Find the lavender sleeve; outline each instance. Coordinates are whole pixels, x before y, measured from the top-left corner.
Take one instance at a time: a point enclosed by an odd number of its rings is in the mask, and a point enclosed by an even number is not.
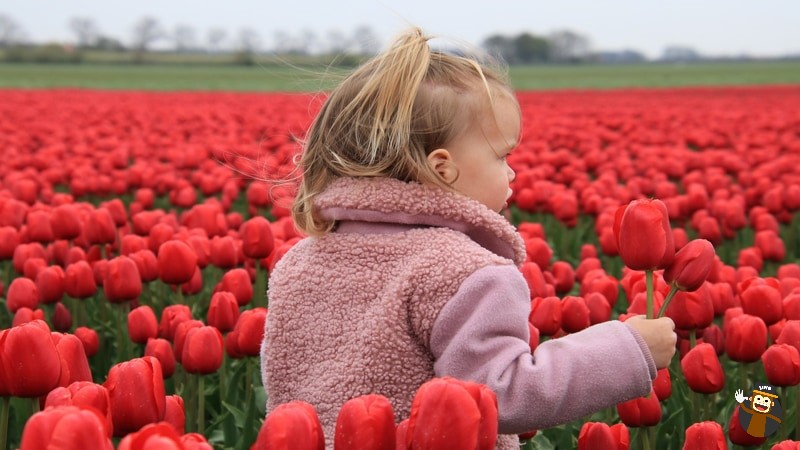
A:
[[[496,393],[500,420],[499,431],[506,434],[518,433],[555,426],[627,400],[649,394],[657,368],[641,336],[633,328],[616,320],[592,326],[580,332],[544,342],[531,355],[527,319],[531,309],[528,285],[517,268],[511,265],[485,267],[475,272],[463,282],[456,294],[442,309],[433,326],[430,343],[435,360],[434,369],[436,376],[449,376],[486,384]]]

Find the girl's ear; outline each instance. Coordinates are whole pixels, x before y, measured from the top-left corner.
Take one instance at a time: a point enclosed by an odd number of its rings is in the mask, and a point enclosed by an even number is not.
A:
[[[428,164],[435,172],[439,174],[444,181],[449,184],[453,183],[458,178],[458,172],[451,155],[449,151],[443,148],[439,148],[431,152],[427,157]]]

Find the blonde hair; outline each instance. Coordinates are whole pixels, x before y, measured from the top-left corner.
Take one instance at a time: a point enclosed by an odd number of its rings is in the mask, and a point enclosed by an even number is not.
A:
[[[497,89],[510,94],[511,90],[503,72],[489,67],[476,59],[430,50],[428,39],[419,28],[413,28],[397,38],[389,49],[364,63],[331,92],[308,131],[299,164],[302,177],[292,208],[292,216],[297,228],[309,235],[320,235],[329,231],[334,224],[319,217],[314,209],[314,199],[337,177],[389,177],[407,181],[415,181],[450,188],[429,165],[426,158],[431,151],[442,147],[468,128],[481,112],[484,98],[493,106]],[[468,94],[485,90],[486,96]]]

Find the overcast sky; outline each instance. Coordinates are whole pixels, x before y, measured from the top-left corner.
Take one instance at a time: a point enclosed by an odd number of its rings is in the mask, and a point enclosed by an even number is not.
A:
[[[547,2],[537,0],[453,1],[418,0],[260,0],[203,1],[191,0],[1,0],[0,13],[10,16],[25,30],[29,39],[38,42],[49,40],[75,41],[68,24],[70,18],[79,16],[93,19],[103,33],[129,44],[134,23],[145,15],[153,15],[168,32],[178,25],[193,26],[202,44],[209,29],[220,26],[234,37],[245,26],[258,32],[265,47],[270,47],[276,31],[299,35],[303,30],[313,30],[320,38],[334,28],[349,34],[359,25],[369,25],[377,33],[382,45],[410,24],[421,26],[427,33],[479,45],[487,36],[498,33],[510,36],[522,32],[544,35],[556,30],[569,29],[589,37],[593,50],[637,49],[652,58],[660,56],[665,47],[671,45],[691,46],[705,55],[733,55],[771,56],[800,53],[800,0],[673,0],[669,1],[635,0],[554,0]]]

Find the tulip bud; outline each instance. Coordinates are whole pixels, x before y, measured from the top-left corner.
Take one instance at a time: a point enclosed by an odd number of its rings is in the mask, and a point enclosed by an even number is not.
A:
[[[74,335],[79,338],[83,346],[87,358],[94,356],[97,352],[99,348],[99,338],[96,331],[90,328],[84,327],[79,327],[74,331]]]
[[[732,318],[726,330],[724,330],[725,338],[725,353],[734,361],[745,363],[758,361],[766,349],[767,339],[767,326],[761,318],[745,314]]]
[[[754,278],[741,283],[740,299],[744,313],[760,317],[767,325],[771,325],[782,318],[782,297],[776,280],[772,279],[773,282],[760,278]]]
[[[447,377],[433,379],[423,384],[418,390],[412,403],[406,439],[410,449],[438,449],[442,448],[487,450],[494,449],[497,437],[498,423],[497,401],[494,393],[484,385],[468,382]]]
[[[242,312],[236,325],[234,330],[237,336],[237,348],[242,355],[249,356],[259,356],[261,343],[264,337],[264,328],[268,312],[266,308],[258,307]]]
[[[703,421],[705,422],[694,423],[685,430],[685,438],[683,448],[685,450],[714,450],[727,449],[727,443],[723,429],[719,423],[712,421]]]
[[[572,333],[580,331],[586,328],[590,325],[590,311],[585,300],[581,297],[571,296],[567,296],[562,299],[562,327],[565,332]]]
[[[50,335],[56,345],[61,364],[61,371],[58,386],[65,386],[78,381],[92,381],[92,376],[87,357],[81,340],[76,336],[69,334],[54,333]]]
[[[659,401],[663,401],[667,399],[671,396],[671,378],[668,367],[657,371],[657,376],[653,383],[653,390],[657,397],[658,397]]]
[[[246,256],[250,258],[260,259],[268,256],[274,248],[275,243],[271,227],[269,223],[264,217],[257,216],[243,222],[239,230],[240,236],[242,240],[243,251]]]
[[[166,405],[166,399],[163,378],[160,364],[156,358],[148,357],[143,357],[116,364],[110,370],[104,385],[109,392],[115,436],[123,436],[129,433],[140,429],[145,425],[161,421],[164,417]]]
[[[607,449],[614,449],[618,447],[610,428],[606,423],[598,422],[585,422],[581,427],[578,438],[578,450]]]
[[[56,207],[51,211],[50,218],[50,222],[53,233],[55,239],[64,240],[71,240],[80,236],[83,231],[83,224],[75,206],[71,204],[64,204]]]
[[[19,397],[41,397],[57,386],[61,377],[62,361],[51,335],[50,330],[45,322],[38,320],[0,331],[0,363],[10,394]]]
[[[180,434],[185,434],[185,407],[183,398],[179,395],[168,395],[166,398],[166,404],[164,421],[170,424]]]
[[[124,256],[120,256],[109,261],[107,271],[103,279],[103,285],[106,298],[113,303],[120,303],[138,298],[142,290],[142,285],[137,266],[133,260]]]
[[[661,406],[655,393],[651,391],[648,396],[635,398],[617,405],[617,411],[622,422],[629,427],[643,427],[654,426],[660,422],[662,414]]]
[[[187,334],[183,345],[181,362],[186,372],[194,374],[209,374],[218,370],[222,364],[224,348],[224,342],[221,333],[215,328],[211,326],[202,326],[202,327],[190,329]]]
[[[226,271],[215,292],[220,291],[227,291],[233,293],[240,307],[246,305],[252,300],[254,292],[252,282],[246,270],[241,268]],[[259,295],[265,295],[265,293],[259,293]]]
[[[322,427],[316,412],[313,406],[303,401],[293,401],[278,406],[268,414],[258,434],[253,450],[300,448],[311,450],[325,450],[325,442]]]
[[[681,360],[681,368],[688,386],[694,391],[705,394],[709,394],[719,392],[725,386],[725,375],[715,350],[711,344],[705,343],[701,343],[690,349],[686,355]]]
[[[36,284],[29,278],[19,277],[14,279],[9,286],[6,296],[8,310],[13,313],[20,308],[25,307],[33,310],[37,308],[39,303],[39,296]]]
[[[190,309],[187,305],[179,304],[174,304],[165,307],[162,312],[159,327],[158,336],[168,340],[173,341],[177,326],[182,322],[192,319],[192,314]]]
[[[684,291],[693,291],[699,288],[707,278],[709,273],[715,262],[715,253],[713,245],[709,241],[702,239],[696,239],[691,241],[675,254],[675,258],[671,265],[665,269],[663,276],[666,282],[673,283],[680,289]]]
[[[165,339],[159,338],[154,339],[148,339],[144,352],[144,356],[150,356],[158,359],[161,364],[162,370],[162,374],[165,379],[170,378],[173,374],[175,369],[176,361],[173,348],[170,342]]]
[[[33,450],[51,448],[56,448],[68,450],[83,450],[88,449],[113,450],[113,445],[108,436],[108,431],[104,424],[104,420],[97,411],[70,406],[60,406],[46,409],[35,414],[25,423],[20,446],[20,450]]]
[[[659,200],[642,199],[633,201],[617,210],[614,221],[613,230],[617,243],[619,254],[626,266],[634,270],[651,270],[667,268],[672,262],[675,255],[674,237],[670,227],[666,206]]]
[[[98,208],[91,211],[88,217],[84,231],[88,244],[100,244],[113,243],[116,238],[117,229],[112,217],[108,210],[102,208]]]
[[[528,319],[530,323],[534,325],[539,330],[542,335],[549,336],[556,334],[561,327],[562,317],[562,305],[560,299],[552,297],[536,297],[531,302],[531,312]]]
[[[239,306],[236,298],[231,292],[219,291],[212,295],[209,308],[207,315],[207,323],[215,327],[224,333],[233,329],[239,317],[240,313]]]
[[[197,266],[197,256],[189,245],[179,240],[170,240],[161,245],[158,252],[158,258],[159,276],[166,284],[181,284],[190,281]]]
[[[678,291],[666,310],[666,316],[670,317],[674,322],[676,328],[685,330],[696,329],[703,329],[710,325],[713,321],[714,315],[714,307],[705,284],[703,287],[691,292]]]
[[[171,449],[180,450],[184,449],[181,438],[176,430],[170,423],[164,422],[153,422],[145,425],[139,430],[126,435],[120,442],[117,450],[130,450]]]
[[[158,323],[154,312],[149,306],[144,305],[133,309],[128,313],[127,318],[128,333],[132,342],[140,344],[145,344],[151,338],[156,338],[158,331]]]
[[[65,387],[57,387],[48,394],[45,401],[45,408],[61,406],[74,406],[85,409],[91,408],[102,414],[109,438],[112,436],[113,426],[111,416],[110,402],[108,392],[102,385],[96,384],[90,381],[79,381],[72,383]]]
[[[793,346],[786,344],[776,344],[771,345],[761,356],[761,359],[764,371],[770,384],[778,386],[794,386],[800,383],[800,352]]]
[[[85,261],[78,261],[69,265],[65,272],[64,289],[69,297],[83,299],[93,296],[96,292],[96,285],[93,271],[89,264]]]
[[[394,413],[390,402],[386,397],[375,394],[371,394],[352,399],[344,403],[338,414],[335,431],[334,448],[341,450],[381,450],[393,448],[395,439]]]
[[[749,434],[743,428],[739,419],[739,416],[741,408],[737,406],[733,410],[732,418],[728,422],[728,436],[733,444],[747,447],[762,444],[766,441],[767,437],[756,437]]]

